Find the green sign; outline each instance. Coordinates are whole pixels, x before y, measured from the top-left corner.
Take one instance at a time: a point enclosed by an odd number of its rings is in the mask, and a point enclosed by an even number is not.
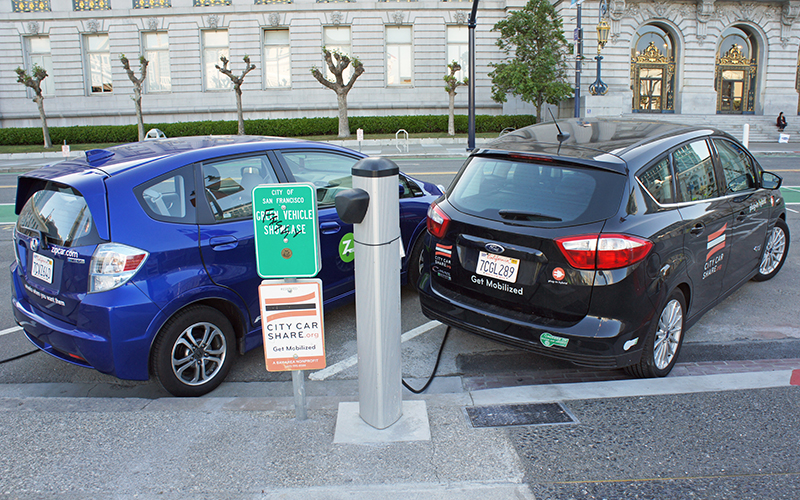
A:
[[[254,188],[252,198],[255,235],[257,272],[261,278],[314,277],[320,272],[321,265],[318,216],[316,202],[316,190],[312,184],[294,183],[296,184],[270,184],[260,185]]]

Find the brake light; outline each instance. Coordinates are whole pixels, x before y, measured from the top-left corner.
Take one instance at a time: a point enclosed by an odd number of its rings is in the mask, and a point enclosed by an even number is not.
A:
[[[653,247],[653,243],[645,239],[619,234],[602,234],[600,235],[588,235],[559,238],[555,240],[565,257],[573,268],[588,270],[606,270],[617,269],[630,266],[644,259]]]
[[[436,203],[434,203],[429,206],[427,217],[427,229],[430,234],[437,238],[443,238],[447,232],[447,228],[451,219],[442,211]]]
[[[107,291],[121,286],[131,279],[142,266],[149,253],[143,250],[126,245],[115,243],[99,244],[93,255],[90,266],[89,293]]]

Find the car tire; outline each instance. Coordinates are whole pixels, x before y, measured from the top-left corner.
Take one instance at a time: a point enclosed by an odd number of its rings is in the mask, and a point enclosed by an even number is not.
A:
[[[173,395],[179,397],[192,397],[201,396],[217,388],[227,375],[232,365],[235,352],[233,327],[228,319],[220,311],[207,306],[196,305],[187,308],[177,314],[166,323],[157,337],[152,352],[151,364],[156,377],[164,388]]]
[[[630,374],[640,378],[664,377],[670,373],[679,355],[683,340],[686,310],[685,298],[680,291],[676,290],[668,298],[653,320],[647,334],[641,359],[638,364],[626,367],[626,371]]]
[[[783,265],[788,254],[790,239],[788,226],[784,220],[779,218],[776,222],[775,226],[769,231],[765,242],[764,249],[757,273],[753,279],[760,282],[768,280],[772,278],[779,272]]]
[[[418,291],[418,285],[424,264],[424,255],[423,251],[425,235],[425,231],[416,240],[408,260],[408,270],[407,272],[408,282],[413,288],[413,289]]]

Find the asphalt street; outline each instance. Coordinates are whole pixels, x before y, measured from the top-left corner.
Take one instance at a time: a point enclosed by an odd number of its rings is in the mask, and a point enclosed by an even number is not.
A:
[[[204,398],[172,399],[154,382],[127,382],[63,363],[40,353],[0,365],[0,498],[158,498],[281,499],[301,496],[329,499],[415,498],[500,499],[793,499],[800,498],[800,336],[798,236],[800,231],[799,204],[788,206],[793,248],[781,273],[768,283],[748,283],[689,330],[678,366],[667,379],[632,380],[619,370],[588,370],[513,349],[457,331],[450,333],[436,380],[423,396],[404,393],[404,400],[425,402],[429,438],[407,442],[365,438],[362,443],[336,443],[341,403],[358,401],[353,305],[326,312],[327,371],[306,374],[308,420],[297,421],[289,374],[269,374],[263,367],[263,353],[253,350],[238,361],[225,384]],[[421,386],[431,369],[445,329],[421,315],[415,291],[405,288],[402,295],[403,371],[413,386]],[[422,179],[446,185],[465,158],[447,144],[437,157],[394,156],[402,171]],[[786,186],[800,186],[800,153],[788,149],[758,153],[763,167],[782,175]],[[4,307],[0,309],[0,358],[31,349]],[[8,266],[13,258],[10,225],[0,226],[0,266]],[[13,174],[0,176],[0,204],[13,201]],[[9,303],[9,278],[0,274],[0,300]],[[505,416],[531,416],[525,425],[503,425]],[[470,412],[481,409],[489,425],[482,428]],[[366,149],[394,147],[371,144]]]

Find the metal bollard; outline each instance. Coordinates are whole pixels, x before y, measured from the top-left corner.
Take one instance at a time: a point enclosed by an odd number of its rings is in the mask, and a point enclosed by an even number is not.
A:
[[[400,325],[400,258],[402,247],[399,219],[398,167],[390,160],[382,158],[364,158],[352,168],[353,189],[340,193],[336,199],[337,212],[345,223],[354,223],[357,338],[359,374],[359,409],[361,418],[372,427],[383,430],[398,421],[402,415],[401,330]]]

